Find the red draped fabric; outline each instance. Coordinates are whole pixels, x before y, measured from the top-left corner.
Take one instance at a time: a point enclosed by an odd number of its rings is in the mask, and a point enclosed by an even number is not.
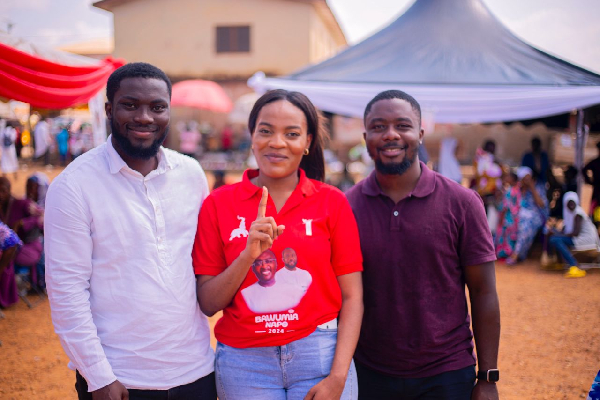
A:
[[[61,109],[85,103],[104,87],[109,76],[113,71],[125,63],[120,60],[114,60],[109,57],[101,61],[97,65],[83,66],[72,66],[60,64],[37,57],[0,43],[0,97],[17,100],[28,103],[35,107],[50,109]]]

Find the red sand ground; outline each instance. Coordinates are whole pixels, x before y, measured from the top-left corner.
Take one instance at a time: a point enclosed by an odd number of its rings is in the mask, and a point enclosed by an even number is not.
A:
[[[499,364],[502,379],[498,385],[501,398],[506,400],[537,399],[585,399],[600,366],[600,269],[592,270],[584,279],[568,280],[558,273],[540,271],[535,261],[529,261],[522,265],[510,268],[502,264],[497,265],[497,282],[502,314],[502,329]],[[48,302],[46,298],[31,310],[22,302],[5,310],[6,318],[0,321],[0,399],[75,399],[74,373],[67,368],[68,361],[53,330]],[[21,174],[14,191],[19,196],[25,173]],[[58,171],[49,173],[52,178]],[[32,302],[38,298],[31,296]]]

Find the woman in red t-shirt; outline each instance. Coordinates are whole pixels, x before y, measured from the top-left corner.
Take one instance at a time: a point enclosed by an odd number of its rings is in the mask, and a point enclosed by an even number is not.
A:
[[[252,149],[260,169],[246,171],[242,182],[215,190],[202,205],[192,257],[198,280],[198,298],[202,311],[210,316],[223,309],[223,315],[214,329],[218,341],[215,366],[218,394],[221,399],[259,399],[328,398],[357,399],[357,382],[352,358],[358,339],[363,312],[362,295],[362,258],[356,222],[345,196],[338,190],[324,183],[324,163],[322,147],[322,128],[317,111],[308,98],[301,93],[276,90],[265,93],[254,105],[248,124],[252,137]]]

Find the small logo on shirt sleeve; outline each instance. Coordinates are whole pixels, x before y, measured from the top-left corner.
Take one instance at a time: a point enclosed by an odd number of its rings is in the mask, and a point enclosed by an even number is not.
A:
[[[302,219],[303,224],[305,225],[306,233],[307,236],[312,236],[312,219]]]
[[[241,221],[238,228],[233,229],[230,235],[229,241],[231,241],[235,238],[248,237],[248,232],[245,225],[245,218],[243,217],[237,216],[237,219]]]

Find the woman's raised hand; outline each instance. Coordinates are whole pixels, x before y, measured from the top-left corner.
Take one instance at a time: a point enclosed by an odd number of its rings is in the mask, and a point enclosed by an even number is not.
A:
[[[258,256],[271,247],[276,238],[283,233],[285,226],[281,225],[277,225],[273,217],[266,217],[266,213],[268,197],[268,189],[263,186],[262,196],[258,208],[257,218],[251,224],[249,232],[245,251],[252,260],[258,258]]]

